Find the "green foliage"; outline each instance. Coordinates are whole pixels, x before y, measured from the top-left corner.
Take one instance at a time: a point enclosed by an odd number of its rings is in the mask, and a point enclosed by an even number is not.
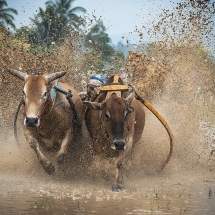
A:
[[[21,28],[16,30],[15,35],[14,34],[15,38],[22,40],[21,41],[22,41],[25,40],[23,41],[28,41],[29,39],[29,34],[33,33],[32,32],[32,29],[27,27],[23,27]]]
[[[75,13],[81,12],[84,13],[87,11],[82,7],[75,7],[71,9],[71,7],[75,0],[55,0],[55,2],[51,0],[46,2],[46,5],[51,5],[54,9],[55,7],[59,20],[60,18],[61,23],[65,24],[71,28],[72,29],[74,29],[78,31],[80,30],[79,27],[81,26],[85,26],[86,21]]]
[[[53,43],[62,43],[71,31],[75,29],[78,31],[80,26],[84,26],[85,22],[83,19],[75,14],[77,12],[85,12],[86,10],[81,7],[76,7],[71,9],[72,4],[75,0],[56,0],[55,2],[51,1],[46,1],[46,9],[39,8],[39,13],[31,20],[34,26],[32,29],[32,33],[29,36],[30,43],[34,45],[39,45],[44,48],[49,49]]]
[[[37,209],[38,208],[42,208],[46,210],[48,210],[53,206],[51,205],[50,204],[46,199],[46,202],[42,203],[44,202],[41,203],[35,202],[34,208]]]
[[[106,62],[111,62],[113,58],[115,51],[111,45],[109,44],[111,41],[111,40],[106,32],[106,29],[102,21],[97,21],[97,22],[89,31],[85,36],[85,46],[91,51],[92,51],[96,52],[99,57],[100,57],[101,61]]]
[[[92,52],[88,52],[84,53],[82,57],[79,61],[80,66],[82,71],[87,72],[87,71],[92,69],[93,67],[93,70],[98,71],[96,70],[100,70],[104,67],[103,63],[102,63],[100,58],[96,51],[90,51]]]
[[[125,58],[125,57],[123,53],[124,52],[119,51],[116,51],[114,56],[113,65],[115,70],[118,71],[122,68],[125,68],[128,60],[129,59]]]
[[[54,45],[53,44],[49,44],[49,46],[43,46],[38,42],[40,41],[33,43],[32,40],[32,36],[36,34],[35,33],[34,28],[23,27],[17,30],[14,36],[14,38],[18,39],[21,42],[27,44],[29,44],[29,48],[28,49],[31,53],[39,55],[43,54],[45,51],[50,50],[52,49]],[[31,41],[31,45],[30,43]]]
[[[15,24],[13,23],[14,17],[12,14],[16,14],[16,15],[18,14],[17,10],[16,10],[12,8],[8,8],[7,5],[8,7],[6,0],[0,0],[0,26],[7,28],[5,27],[8,25],[15,29]]]
[[[29,36],[30,43],[35,45],[38,44],[39,44],[44,47],[48,47],[50,46],[52,42],[56,42],[61,36],[64,31],[64,27],[60,28],[61,27],[61,23],[56,14],[56,9],[49,5],[48,4],[45,11],[41,8],[39,8],[39,12],[35,18],[36,19],[31,19],[35,27],[31,30],[33,30],[31,34]]]
[[[125,44],[124,45],[122,41],[120,41],[116,44],[118,45],[113,45],[113,47],[116,51],[120,51],[126,56],[127,56],[129,51],[132,50],[136,49],[135,48],[134,45],[130,43]]]

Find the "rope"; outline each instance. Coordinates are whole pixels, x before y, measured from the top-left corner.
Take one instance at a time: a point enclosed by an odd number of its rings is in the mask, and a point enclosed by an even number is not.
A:
[[[16,124],[18,116],[19,111],[23,103],[23,97],[19,103],[18,107],[15,114],[14,121],[14,133],[16,141],[18,146],[20,146],[20,145],[18,137]]]
[[[159,120],[163,125],[165,128],[169,136],[170,140],[170,151],[168,156],[165,162],[162,166],[161,168],[162,170],[164,169],[166,165],[169,161],[171,157],[173,152],[174,138],[173,134],[170,128],[167,123],[159,113],[152,107],[150,103],[146,101],[141,97],[138,95],[136,91],[135,92],[135,98],[138,100],[148,108]]]
[[[78,116],[75,106],[75,105],[71,98],[72,96],[71,90],[68,89],[66,97],[71,107],[73,113],[73,117],[72,119],[74,123],[75,123],[78,128],[81,128],[83,126],[80,122]]]

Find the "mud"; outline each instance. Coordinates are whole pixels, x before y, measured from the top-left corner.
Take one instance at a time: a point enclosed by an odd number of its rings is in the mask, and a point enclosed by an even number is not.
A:
[[[141,139],[134,148],[126,167],[125,180],[125,187],[119,194],[111,193],[111,182],[114,176],[114,160],[94,160],[89,146],[90,138],[84,127],[84,137],[79,158],[74,160],[71,152],[67,166],[59,166],[55,175],[50,176],[45,173],[38,161],[37,157],[24,138],[22,131],[23,118],[21,109],[18,119],[17,127],[21,146],[17,146],[13,132],[13,124],[15,111],[22,96],[22,82],[7,73],[6,68],[17,69],[31,73],[36,71],[40,74],[57,71],[67,71],[67,76],[61,80],[73,85],[79,91],[83,90],[79,84],[82,76],[81,70],[75,70],[78,66],[77,57],[81,53],[78,47],[74,48],[73,37],[65,46],[57,48],[52,52],[39,55],[35,55],[27,51],[24,42],[19,47],[8,39],[8,35],[2,32],[1,37],[0,60],[0,131],[0,160],[0,194],[5,201],[7,193],[18,195],[23,191],[39,196],[51,197],[58,199],[72,198],[75,203],[73,210],[78,214],[77,198],[81,198],[85,203],[87,198],[94,198],[103,203],[98,208],[108,208],[108,198],[112,200],[110,206],[115,207],[115,200],[123,199],[123,206],[126,206],[125,196],[130,199],[136,199],[139,205],[142,198],[147,203],[141,208],[137,207],[130,209],[136,203],[129,201],[131,207],[126,213],[136,214],[153,213],[150,207],[151,203],[150,196],[154,198],[157,192],[162,197],[163,201],[160,208],[162,215],[166,212],[194,214],[194,210],[189,211],[190,204],[181,204],[189,202],[192,195],[192,205],[199,205],[195,214],[212,214],[215,210],[210,200],[215,194],[215,119],[214,110],[215,100],[214,87],[215,83],[214,74],[215,68],[214,57],[201,47],[207,42],[214,53],[211,37],[214,32],[210,22],[214,16],[214,9],[209,1],[187,1],[174,8],[174,15],[169,11],[165,11],[154,21],[150,33],[160,39],[163,34],[163,42],[156,42],[146,53],[135,50],[129,53],[129,62],[127,68],[130,76],[129,81],[136,89],[138,93],[151,103],[156,110],[164,117],[174,134],[175,142],[172,158],[166,168],[161,173],[160,168],[169,152],[169,140],[166,131],[156,117],[146,109],[146,125]],[[175,208],[174,201],[180,197],[178,210],[171,210],[171,205]],[[155,203],[154,212],[159,213],[159,204]],[[183,24],[178,23],[179,18],[187,18]],[[164,31],[178,26],[178,31]],[[54,163],[53,154],[47,154]],[[201,210],[209,207],[209,213]],[[106,209],[107,213],[115,214],[111,210]],[[191,11],[189,20],[185,15]],[[100,209],[96,208],[97,214],[101,214]],[[204,204],[200,206],[201,199],[204,199]],[[70,200],[65,200],[67,206]],[[54,213],[49,209],[50,215]],[[88,204],[96,204],[95,201]],[[3,207],[2,211],[8,211]],[[93,211],[92,207],[87,211]],[[56,203],[58,209],[60,204]]]

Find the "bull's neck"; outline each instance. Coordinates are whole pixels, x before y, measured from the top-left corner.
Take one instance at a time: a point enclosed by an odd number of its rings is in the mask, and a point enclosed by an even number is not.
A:
[[[41,117],[42,117],[49,114],[52,110],[54,106],[54,101],[51,101],[53,100],[49,97],[51,96],[49,96],[46,102],[48,103],[46,107],[43,112],[43,113]]]

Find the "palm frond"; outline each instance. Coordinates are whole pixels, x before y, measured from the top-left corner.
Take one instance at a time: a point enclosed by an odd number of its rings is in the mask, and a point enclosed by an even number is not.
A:
[[[72,8],[72,9],[68,11],[68,13],[72,13],[81,12],[86,13],[86,9],[82,7],[74,7],[76,8]]]
[[[3,8],[4,6],[8,6],[6,1],[4,0],[0,0],[0,8]]]

